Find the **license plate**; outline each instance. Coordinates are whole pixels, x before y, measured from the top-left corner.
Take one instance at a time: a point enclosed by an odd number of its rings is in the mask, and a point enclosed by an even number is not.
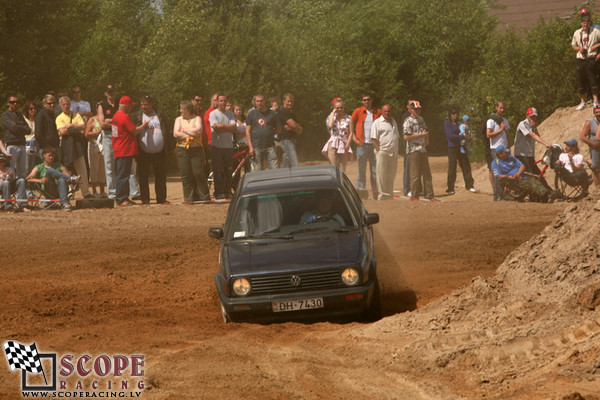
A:
[[[272,308],[274,312],[282,312],[291,311],[306,310],[323,308],[323,298],[312,298],[310,299],[293,300],[285,301],[276,301],[272,302]]]

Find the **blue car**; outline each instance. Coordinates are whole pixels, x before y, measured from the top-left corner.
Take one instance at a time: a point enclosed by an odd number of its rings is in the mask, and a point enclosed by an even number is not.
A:
[[[230,204],[225,223],[222,228],[210,228],[209,235],[221,241],[219,257],[219,271],[214,278],[224,321],[265,321],[354,317],[376,319],[380,317],[380,297],[374,248],[372,225],[380,221],[377,213],[367,213],[354,187],[346,175],[335,166],[323,165],[252,172],[244,176]]]

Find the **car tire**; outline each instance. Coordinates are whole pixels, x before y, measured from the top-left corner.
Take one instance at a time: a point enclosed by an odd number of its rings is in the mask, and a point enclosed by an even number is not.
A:
[[[364,316],[366,321],[373,322],[377,321],[382,318],[381,301],[381,293],[380,286],[378,280],[375,280],[374,284],[374,288],[373,297],[371,303],[365,312]]]
[[[232,322],[232,320],[229,314],[225,309],[222,303],[220,304],[221,310],[221,312],[224,323],[228,323]]]

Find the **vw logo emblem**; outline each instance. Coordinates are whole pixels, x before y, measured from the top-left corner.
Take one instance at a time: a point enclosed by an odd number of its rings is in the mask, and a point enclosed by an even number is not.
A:
[[[298,276],[295,275],[291,277],[290,281],[291,285],[297,287],[301,285],[301,278]]]

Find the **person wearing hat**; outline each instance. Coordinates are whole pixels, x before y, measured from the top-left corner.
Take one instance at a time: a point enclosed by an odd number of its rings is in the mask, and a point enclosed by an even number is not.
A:
[[[108,194],[108,198],[115,199],[116,193],[116,179],[115,181],[116,168],[112,142],[112,129],[111,122],[114,115],[119,110],[116,91],[113,85],[108,84],[105,89],[105,93],[106,100],[97,103],[97,116],[102,128],[102,150],[104,161],[106,186]],[[132,173],[129,178],[130,186],[130,194],[134,200],[139,198],[139,192],[137,180],[133,165],[132,167]]]
[[[421,115],[421,106],[419,102],[415,100],[410,102],[409,107],[410,116],[403,122],[403,137],[406,143],[406,152],[408,160],[411,192],[410,200],[419,200],[421,189],[421,179],[423,179],[425,198],[434,202],[434,197],[432,177],[429,165],[426,147],[429,143],[429,134],[427,126]]]
[[[138,150],[137,135],[141,133],[149,124],[149,120],[144,121],[142,124],[136,127],[129,116],[134,105],[136,105],[129,96],[122,96],[119,102],[119,109],[114,115],[111,122],[112,128],[112,145],[115,159],[116,169],[116,190],[115,197],[118,206],[127,206],[135,204],[129,197],[130,193],[130,178],[134,157],[138,155]]]
[[[588,196],[589,180],[586,170],[585,172],[585,161],[583,156],[579,152],[578,143],[576,139],[572,138],[564,142],[566,151],[560,155],[558,160],[556,162],[557,165],[562,165],[563,167],[559,172],[566,183],[572,186],[580,185],[582,188],[582,197]]]
[[[9,211],[21,211],[19,208],[15,207],[11,199],[11,195],[14,187],[13,182],[15,182],[15,171],[7,166],[9,159],[4,153],[0,153],[0,189],[2,193],[3,205],[4,210]],[[27,198],[25,179],[17,179],[16,182],[17,194],[17,198]]]
[[[594,105],[598,104],[598,84],[595,69],[595,62],[598,55],[598,48],[600,45],[600,30],[592,25],[591,16],[588,10],[583,9],[580,14],[581,16],[581,28],[574,32],[571,45],[576,54],[576,67],[580,98],[580,105],[575,109],[579,111],[586,107],[587,93],[589,89],[594,100]]]
[[[514,187],[530,195],[535,195],[535,200],[546,203],[552,202],[561,195],[558,190],[553,191],[545,187],[535,177],[529,177],[524,174],[525,170],[525,166],[515,157],[510,154],[510,148],[503,145],[499,145],[494,149],[496,156],[491,165],[492,170],[494,177],[502,187]]]
[[[526,118],[518,124],[515,137],[514,150],[515,157],[525,165],[525,171],[533,174],[540,175],[541,171],[535,162],[535,142],[538,142],[548,148],[552,146],[542,139],[538,130],[538,111],[533,107],[529,107],[526,112]],[[550,189],[548,184],[542,176],[541,183],[545,186]]]

